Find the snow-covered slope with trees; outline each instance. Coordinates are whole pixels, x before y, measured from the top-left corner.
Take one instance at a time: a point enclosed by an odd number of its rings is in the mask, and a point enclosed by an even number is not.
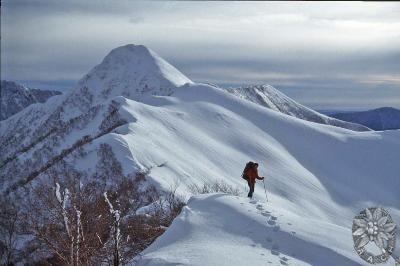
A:
[[[32,104],[39,103],[43,103],[49,98],[56,95],[60,95],[62,92],[51,90],[41,90],[28,88],[22,85],[15,82],[11,81],[2,80],[0,90],[1,101],[0,110],[0,120],[4,120]]]
[[[330,115],[330,116],[341,120],[364,125],[372,129],[377,130],[385,130],[400,129],[400,110],[395,108],[389,107],[384,107],[367,111],[351,112],[335,113]]]
[[[351,247],[351,232],[352,218],[363,208],[378,205],[388,208],[396,221],[400,221],[399,165],[400,151],[400,131],[376,132],[358,132],[328,125],[323,125],[292,117],[240,98],[218,87],[194,83],[152,51],[142,46],[127,45],[115,49],[66,95],[51,98],[45,104],[31,106],[0,124],[1,162],[1,188],[3,194],[24,197],[39,181],[50,182],[49,172],[56,172],[61,180],[67,166],[89,173],[88,178],[104,177],[107,184],[119,183],[120,175],[105,167],[97,167],[98,162],[104,159],[104,143],[110,148],[125,174],[143,171],[148,173],[148,182],[166,191],[178,183],[177,193],[190,197],[189,185],[222,180],[230,185],[245,189],[246,185],[240,177],[245,163],[251,159],[260,163],[260,174],[265,176],[271,203],[262,207],[272,213],[283,215],[298,229],[299,238],[280,232],[279,241],[294,240],[296,244],[287,250],[295,252],[296,256],[285,253],[285,257],[304,264],[318,262],[316,255],[301,248],[303,241],[328,255],[333,265],[347,262],[351,265],[361,264]],[[228,245],[237,233],[232,215],[244,220],[245,227],[262,237],[262,218],[267,226],[267,217],[248,212],[249,206],[245,199],[227,198],[216,199],[204,197],[188,203],[195,212],[201,212],[205,205],[210,206],[210,214],[203,217],[212,217],[212,204],[230,205],[233,211],[222,212],[209,231],[220,229],[220,245]],[[203,230],[198,231],[191,221],[180,231],[176,224],[182,219],[192,219],[187,208],[170,229],[177,232],[172,240],[166,234],[166,239],[152,247],[144,263],[151,265],[159,263],[163,245],[175,250],[177,258],[169,257],[163,262],[193,264],[198,261],[188,253],[179,252],[179,243],[185,243],[189,233],[204,234]],[[271,247],[260,242],[256,249],[265,255],[265,261],[278,261]],[[201,249],[205,254],[215,246],[193,241],[192,250]],[[252,256],[252,249],[244,248],[242,253],[235,253],[239,262]],[[259,199],[263,199],[263,188],[258,184],[254,195]],[[225,264],[221,255],[221,261],[213,260],[218,265]],[[313,225],[301,229],[307,222]],[[327,239],[336,240],[331,245]],[[337,231],[340,237],[335,238]]]
[[[331,125],[357,131],[368,131],[371,129],[354,121],[350,121],[346,122],[324,115],[298,103],[273,87],[269,85],[255,85],[251,86],[236,88],[229,88],[227,91],[243,99],[245,99],[261,105],[276,111],[302,119],[322,124]]]

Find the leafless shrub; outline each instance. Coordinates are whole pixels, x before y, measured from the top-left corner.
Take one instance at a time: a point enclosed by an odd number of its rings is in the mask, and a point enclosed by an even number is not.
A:
[[[165,194],[164,199],[165,202],[168,207],[165,217],[166,221],[166,224],[170,224],[175,217],[180,213],[185,203],[183,198],[177,194],[178,184],[176,181],[175,184],[170,187],[169,191]]]
[[[194,184],[190,185],[189,188],[190,192],[196,195],[197,194],[203,194],[221,192],[237,196],[241,196],[242,192],[239,188],[236,188],[228,184],[222,180],[216,180],[216,181],[212,183],[208,182],[203,183],[202,185]]]
[[[37,186],[26,206],[23,219],[24,223],[24,227],[28,229],[27,232],[34,236],[36,241],[36,253],[42,261],[53,264],[70,265],[91,265],[93,256],[94,258],[101,247],[101,241],[106,239],[104,233],[108,228],[110,221],[110,217],[103,214],[107,213],[107,206],[98,193],[91,193],[94,191],[98,191],[97,184],[91,183],[84,187],[81,186],[81,180],[82,174],[76,171],[68,170],[71,172],[65,173],[68,179],[61,183],[55,182],[55,185],[43,184]]]

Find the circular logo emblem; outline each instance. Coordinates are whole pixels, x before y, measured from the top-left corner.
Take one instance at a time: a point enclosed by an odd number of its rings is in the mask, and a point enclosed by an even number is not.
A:
[[[391,216],[385,209],[378,207],[368,208],[360,212],[353,220],[352,232],[355,250],[362,259],[371,264],[383,263],[387,261],[394,251],[396,242],[396,225],[393,221]]]

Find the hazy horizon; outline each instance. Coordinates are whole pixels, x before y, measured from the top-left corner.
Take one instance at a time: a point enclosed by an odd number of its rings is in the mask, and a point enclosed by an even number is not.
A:
[[[71,87],[93,67],[113,48],[130,43],[146,45],[194,81],[214,83],[222,87],[234,87],[249,84],[270,84],[297,101],[314,109],[335,110],[365,110],[385,106],[400,107],[400,3],[357,2],[353,3],[255,2],[177,2],[83,1],[53,2],[40,0],[36,1],[3,1],[1,9],[1,79],[13,80],[34,88],[66,90]]]

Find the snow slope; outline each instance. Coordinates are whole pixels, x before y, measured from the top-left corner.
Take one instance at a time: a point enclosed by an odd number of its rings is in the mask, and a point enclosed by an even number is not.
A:
[[[346,121],[361,124],[367,126],[372,129],[377,130],[383,130],[400,129],[400,110],[390,107],[382,107],[374,110],[354,112],[336,113],[329,115],[332,117]]]
[[[211,182],[216,179],[222,179],[232,185],[244,188],[243,182],[239,176],[246,160],[254,160],[261,163],[260,173],[267,176],[267,184],[272,204],[279,210],[284,210],[299,218],[297,223],[308,223],[300,218],[316,220],[314,226],[306,229],[304,234],[314,235],[317,228],[321,239],[326,239],[332,233],[323,225],[339,226],[348,232],[348,238],[338,239],[344,247],[352,246],[350,229],[354,215],[365,207],[378,205],[387,206],[398,222],[400,215],[398,207],[400,200],[399,190],[400,184],[398,174],[400,167],[396,162],[400,156],[400,132],[367,132],[359,133],[335,127],[308,122],[278,113],[230,95],[220,89],[203,85],[193,85],[182,88],[170,97],[160,97],[148,99],[138,106],[134,102],[127,101],[127,113],[141,118],[121,136],[137,160],[146,167],[151,168],[150,176],[156,182],[166,189],[178,176],[182,193],[187,193],[186,186],[194,182]],[[259,185],[256,189],[256,198],[263,198],[263,188]],[[323,246],[321,242],[315,241],[312,245]],[[202,249],[200,243],[192,249]],[[354,249],[347,249],[347,253],[352,253]],[[171,249],[178,248],[172,243]],[[341,261],[341,255],[336,258]],[[362,262],[355,260],[355,264]]]
[[[271,109],[277,111],[302,119],[322,124],[332,125],[357,131],[369,131],[370,129],[366,126],[361,125],[355,121],[347,120],[343,121],[339,120],[341,118],[336,119],[317,112],[309,108],[298,103],[273,87],[269,85],[254,85],[254,86],[235,88],[228,89],[227,91],[241,98],[254,102]]]
[[[310,218],[306,218],[265,203],[225,194],[208,194],[191,198],[179,217],[175,219],[173,223],[164,235],[163,235],[137,259],[137,265],[257,265],[314,265],[335,266],[356,265],[360,262],[357,255],[352,251],[352,239],[348,228]]]
[[[16,155],[20,163],[15,169],[19,171],[11,176],[2,171],[2,189],[11,193],[25,193],[21,186],[31,187],[39,180],[47,180],[43,172],[29,180],[26,175],[35,170],[65,149],[88,135],[94,139],[80,147],[83,151],[78,154],[66,154],[65,159],[76,168],[90,172],[95,171],[95,164],[99,159],[96,153],[100,144],[105,143],[111,146],[125,173],[148,170],[150,182],[165,190],[178,183],[178,193],[190,197],[188,186],[194,183],[211,182],[221,179],[231,185],[246,189],[240,174],[246,162],[252,160],[260,162],[260,174],[267,177],[266,182],[271,203],[262,208],[278,215],[283,215],[299,228],[308,223],[314,225],[297,231],[317,250],[324,250],[337,265],[348,262],[352,265],[359,263],[352,247],[350,230],[353,218],[361,209],[378,205],[388,208],[395,220],[400,222],[400,181],[399,177],[400,169],[400,131],[376,132],[357,132],[328,125],[319,124],[292,117],[240,98],[218,87],[194,83],[151,51],[142,46],[127,45],[114,50],[97,66],[77,84],[69,94],[38,107],[34,106],[0,123],[0,142],[4,148],[2,156],[6,162],[5,169],[16,160],[7,161],[14,149],[24,148]],[[224,204],[232,207],[232,212],[223,212],[213,225],[223,231],[219,222],[229,223],[231,215],[238,215],[245,221],[256,220],[247,226],[254,232],[266,229],[261,224],[262,216],[244,216],[239,201],[246,205],[243,210],[251,206],[241,199],[221,198],[221,204],[205,197],[203,205]],[[305,251],[298,251],[297,258],[285,253],[287,257],[302,263],[318,262],[317,254]],[[149,249],[153,254],[145,260],[149,265],[156,264],[162,252],[157,243]],[[163,244],[172,248],[188,237],[185,230],[174,239]],[[227,230],[221,244],[228,245],[237,233]],[[276,261],[276,255],[272,254],[268,245],[263,247],[266,260]],[[252,255],[251,249],[245,249],[235,258],[242,261]],[[192,250],[203,249],[211,253],[212,246],[208,247],[194,242]],[[332,239],[336,232],[342,236],[335,239],[335,249],[329,246],[325,239]],[[189,208],[203,208],[201,198],[189,204]],[[168,259],[191,261],[191,256],[181,253],[175,253],[181,257]],[[263,189],[258,183],[254,194],[259,199],[263,198]],[[189,221],[190,233],[203,234]],[[174,224],[179,223],[181,218],[192,215],[186,210]],[[285,239],[285,232],[278,239]],[[223,265],[224,261],[214,262]]]

